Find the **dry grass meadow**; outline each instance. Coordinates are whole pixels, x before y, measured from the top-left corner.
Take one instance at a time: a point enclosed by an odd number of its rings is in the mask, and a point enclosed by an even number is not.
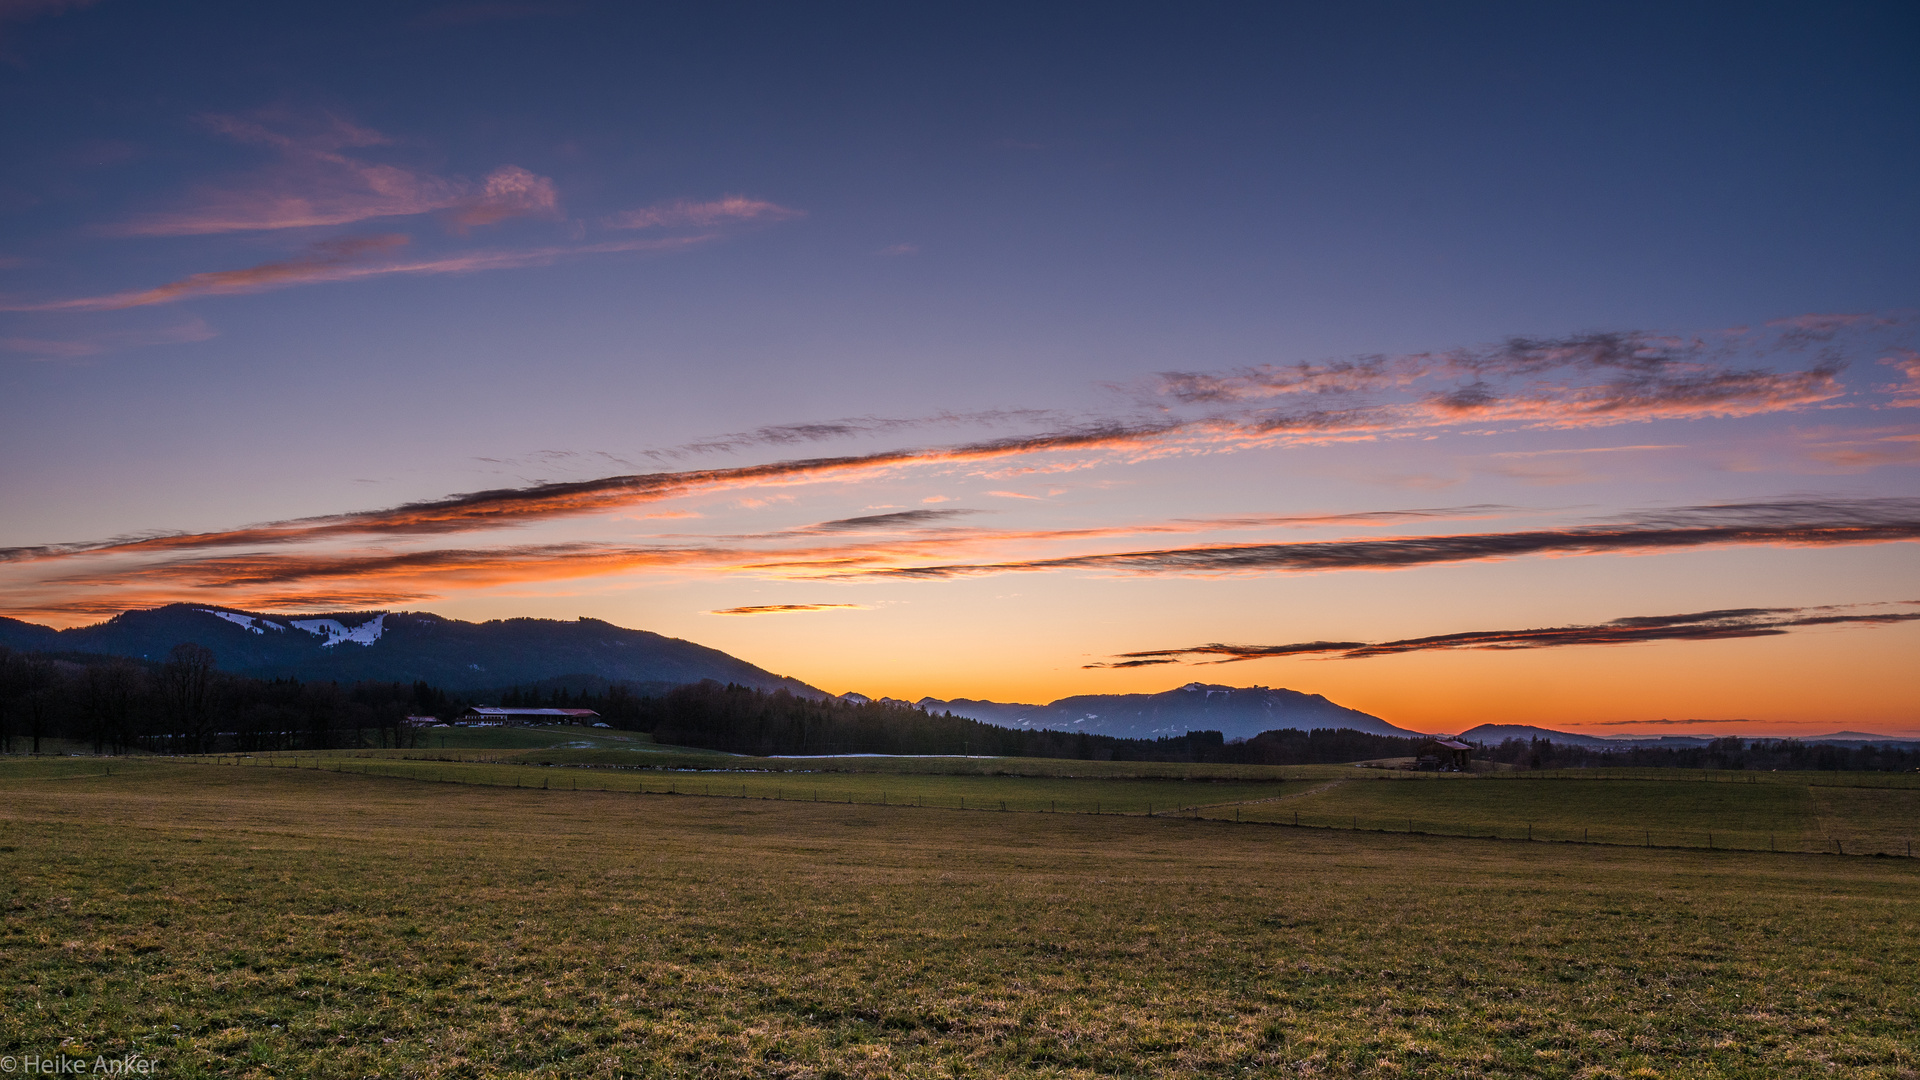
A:
[[[0,1055],[145,1053],[169,1076],[773,1076],[1231,1076],[1920,1077],[1920,861],[1894,858],[1539,843],[1123,815],[1048,814],[525,787],[473,786],[326,770],[133,761],[9,760],[0,768]],[[1405,798],[1434,784],[1351,785],[1359,795],[1293,781],[1314,798]]]

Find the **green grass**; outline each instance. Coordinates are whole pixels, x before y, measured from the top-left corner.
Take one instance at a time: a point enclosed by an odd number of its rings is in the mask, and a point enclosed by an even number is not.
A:
[[[1669,775],[1661,779],[1561,779],[1540,775],[1506,778],[1363,779],[1329,782],[1287,799],[1238,810],[1242,819],[1326,827],[1636,845],[1741,848],[1752,850],[1839,851],[1855,854],[1908,854],[1911,841],[1920,835],[1920,788],[1872,789],[1824,784],[1834,774],[1768,774],[1765,782],[1700,782],[1697,774]]]
[[[573,725],[534,727],[498,727],[488,728],[456,727],[419,729],[416,733],[421,749],[465,749],[514,750],[584,743],[592,747],[617,749],[650,747],[653,743],[651,735],[640,732],[618,731]]]
[[[1293,766],[1234,765],[1203,763],[1103,761],[1017,757],[905,756],[768,758],[730,755],[687,765],[691,767],[786,772],[878,773],[896,775],[954,775],[1110,779],[1223,781],[1265,781],[1353,775],[1354,769],[1345,765]],[[675,767],[663,759],[624,752],[561,748],[520,753],[514,759],[539,764]],[[682,751],[693,754],[708,754],[712,752]]]
[[[545,767],[539,764],[483,758],[455,761],[375,755],[344,757],[321,754],[203,759],[202,767],[307,770],[410,779],[425,782],[559,790],[647,793],[795,801],[917,806],[977,810],[1076,813],[1179,813],[1193,808],[1271,799],[1294,787],[1276,780],[1253,781],[1002,774],[892,773],[862,771],[772,772],[740,768],[721,770],[710,767],[685,770]]]
[[[168,1076],[744,1076],[829,1077],[1071,1076],[1914,1077],[1920,1013],[1920,863],[1904,860],[1579,846],[1243,826],[1191,819],[1023,814],[447,785],[311,770],[148,762],[0,762],[0,1054],[148,1053]]]
[[[1641,846],[1908,855],[1920,833],[1920,791],[1899,774],[1770,773],[1639,772],[1613,777],[1588,772],[1455,775],[1360,770],[1345,766],[1250,767],[1005,758],[901,758],[759,759],[657,749],[649,754],[588,750],[360,751],[200,758],[212,767],[305,768],[474,785],[706,795],[741,798],[1070,813],[1182,814],[1247,823]],[[1894,786],[1864,786],[1875,777]]]

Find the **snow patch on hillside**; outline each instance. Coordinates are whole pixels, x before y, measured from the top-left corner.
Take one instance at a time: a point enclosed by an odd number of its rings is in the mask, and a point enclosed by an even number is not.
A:
[[[312,634],[328,637],[321,647],[328,648],[343,642],[351,642],[369,647],[383,634],[384,613],[356,627],[348,628],[338,621],[329,619],[290,620],[292,626]]]
[[[212,609],[198,609],[204,612],[240,626],[254,633],[264,635],[265,631],[262,627],[270,627],[278,631],[284,631],[287,627],[271,620],[243,615],[237,613]]]

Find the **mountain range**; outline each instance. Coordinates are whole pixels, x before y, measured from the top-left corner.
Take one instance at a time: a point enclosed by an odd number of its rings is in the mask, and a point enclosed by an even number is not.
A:
[[[1504,725],[1486,724],[1467,730],[1456,737],[1463,741],[1491,745],[1512,738],[1525,740],[1545,739],[1558,744],[1600,749],[1652,748],[1681,748],[1706,746],[1719,736],[1708,735],[1618,736],[1594,736],[1565,732],[1528,725]],[[1909,738],[1851,731],[1841,731],[1823,735],[1792,736],[1800,742],[1855,746],[1918,742]],[[1754,736],[1740,736],[1750,741]]]
[[[426,681],[447,691],[475,693],[515,686],[626,683],[644,692],[708,679],[825,700],[830,695],[795,678],[778,675],[713,648],[587,618],[570,621],[523,618],[472,623],[423,612],[339,612],[320,615],[283,615],[204,605],[178,604],[127,612],[99,624],[63,630],[0,617],[0,645],[21,651],[95,653],[163,661],[174,646],[189,641],[212,649],[218,669],[249,677],[333,680]],[[1369,714],[1337,705],[1321,696],[1286,689],[1193,683],[1161,694],[1078,695],[1039,705],[960,699],[899,702],[1015,728],[1056,730],[1137,738],[1184,735],[1188,730],[1217,730],[1236,740],[1279,728],[1350,728],[1382,735],[1416,735]],[[843,694],[842,700],[865,702],[861,694]]]
[[[174,646],[189,641],[211,648],[219,669],[248,677],[329,680],[426,681],[445,690],[472,694],[517,686],[627,683],[643,693],[709,679],[823,700],[830,695],[797,679],[773,673],[714,648],[588,618],[571,621],[521,618],[472,623],[423,612],[348,612],[294,616],[176,603],[162,608],[128,611],[99,624],[62,630],[0,616],[0,645],[19,651],[94,653],[163,661]],[[1227,739],[1244,739],[1274,729],[1342,728],[1401,737],[1421,734],[1315,695],[1282,688],[1227,686],[1194,682],[1159,694],[1074,695],[1042,705],[928,697],[909,704],[1012,728],[1043,729],[1148,739],[1200,730],[1219,730]],[[1706,745],[1710,736],[1597,737],[1526,725],[1488,725],[1460,733],[1463,740],[1492,744],[1507,738],[1545,738],[1561,744],[1600,748]],[[1903,739],[1844,730],[1800,741],[1862,745]],[[866,701],[861,694],[843,694],[842,700]]]
[[[1158,694],[1086,695],[1063,698],[1046,705],[1012,704],[966,699],[943,701],[927,697],[917,703],[931,712],[945,711],[1006,727],[1086,732],[1133,738],[1152,738],[1183,735],[1190,730],[1218,730],[1228,739],[1248,738],[1268,730],[1285,729],[1345,728],[1380,735],[1418,737],[1420,733],[1394,726],[1381,718],[1334,703],[1320,695],[1260,686],[1241,688],[1195,682]]]

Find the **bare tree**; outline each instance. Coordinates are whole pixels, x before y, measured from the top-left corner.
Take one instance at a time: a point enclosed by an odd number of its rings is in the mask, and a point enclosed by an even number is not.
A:
[[[25,703],[33,754],[38,755],[41,751],[41,743],[48,719],[56,703],[58,676],[53,660],[38,653],[32,653],[23,658],[20,682],[21,696]]]
[[[87,667],[84,683],[84,708],[89,735],[96,753],[110,750],[117,752],[126,747],[131,740],[132,715],[143,674],[138,666],[125,659],[117,659],[111,662]]]
[[[174,730],[170,735],[184,735],[192,752],[204,752],[207,744],[214,655],[211,650],[195,643],[181,643],[173,648],[160,672],[161,694]]]
[[[20,656],[4,646],[0,646],[0,753],[12,754],[13,750],[14,727],[13,722],[15,703],[20,694],[22,677]]]

